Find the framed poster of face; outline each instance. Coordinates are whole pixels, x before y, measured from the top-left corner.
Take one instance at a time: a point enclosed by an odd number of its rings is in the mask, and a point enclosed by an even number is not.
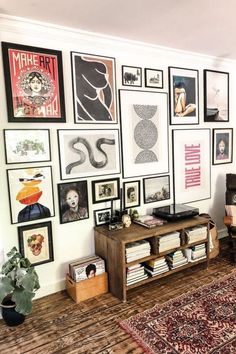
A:
[[[169,91],[170,97],[169,101],[170,105],[170,124],[174,125],[195,124],[199,124],[199,109],[198,70],[189,69],[173,67],[169,67]]]
[[[137,181],[125,182],[123,184],[124,202],[124,209],[136,207],[140,205],[140,182],[138,179]]]
[[[150,203],[170,199],[170,183],[169,176],[167,175],[165,176],[155,177],[151,178],[147,178],[143,179],[144,199],[144,203]]]
[[[95,226],[103,225],[104,224],[108,224],[111,218],[111,208],[104,208],[106,209],[95,210],[94,213]]]
[[[212,157],[213,165],[232,163],[233,159],[233,129],[231,128],[221,128],[219,129],[213,129],[213,152]]]
[[[19,226],[18,229],[19,246],[20,252],[24,257],[28,258],[31,264],[34,266],[54,261],[53,248],[52,233],[52,229],[51,222],[50,221],[24,226]]]
[[[96,181],[92,181],[92,186],[93,204],[118,199],[120,198],[120,183],[119,178],[112,178],[114,179],[109,179]]]
[[[74,104],[75,123],[97,124],[104,123],[117,123],[116,91],[115,60],[114,58],[82,53],[71,52],[73,88]]]
[[[31,221],[50,217],[54,216],[54,211],[53,188],[51,166],[40,167],[12,169],[7,170],[8,185],[10,202],[11,222],[12,224]]]
[[[62,52],[60,51],[34,47],[11,43],[2,42],[2,49],[7,99],[8,121],[11,122],[65,122],[65,109],[62,64]]]
[[[142,71],[141,67],[125,66],[123,64],[122,69],[122,85],[124,86],[128,86],[141,87],[142,85]]]
[[[5,149],[6,163],[9,164],[23,163],[40,162],[51,161],[50,144],[50,134],[48,129],[5,129],[4,132]]]
[[[211,70],[204,70],[204,122],[228,122],[229,120],[229,72],[223,72]]]
[[[173,146],[173,160],[174,182],[174,201],[177,203],[185,203],[207,199],[211,198],[210,168],[211,164],[210,157],[210,129],[185,129],[181,130],[172,130]]]

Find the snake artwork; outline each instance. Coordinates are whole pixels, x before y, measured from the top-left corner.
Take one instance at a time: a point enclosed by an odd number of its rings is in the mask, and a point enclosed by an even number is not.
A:
[[[96,161],[94,157],[94,154],[91,146],[87,139],[81,137],[77,137],[69,142],[69,148],[76,152],[79,156],[81,158],[77,161],[71,163],[66,166],[66,174],[70,174],[72,169],[77,166],[83,164],[86,159],[86,154],[81,150],[75,147],[75,145],[79,143],[83,144],[86,148],[88,152],[89,159],[92,166],[96,168],[101,168],[107,165],[108,159],[106,152],[100,147],[104,144],[113,145],[115,145],[115,139],[113,139],[101,138],[96,141],[96,148],[104,155],[104,159],[100,161]]]

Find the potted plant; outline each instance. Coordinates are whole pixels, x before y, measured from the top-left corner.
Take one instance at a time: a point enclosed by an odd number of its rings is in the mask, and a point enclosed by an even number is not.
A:
[[[32,310],[32,300],[35,295],[35,291],[40,288],[38,276],[34,268],[28,259],[22,256],[14,246],[11,251],[7,255],[8,259],[2,266],[0,274],[0,302],[2,309],[3,320],[10,326],[22,323],[25,319],[25,315],[29,314]],[[19,323],[15,323],[15,317],[19,317]],[[6,317],[10,312],[10,319]]]

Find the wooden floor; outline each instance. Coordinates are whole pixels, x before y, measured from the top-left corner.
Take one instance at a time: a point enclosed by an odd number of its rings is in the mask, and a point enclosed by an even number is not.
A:
[[[0,353],[23,354],[21,353],[40,354],[58,353],[63,354],[80,353],[93,354],[97,353],[106,354],[120,353],[139,354],[144,353],[129,336],[118,325],[119,321],[152,307],[156,304],[160,304],[170,299],[221,277],[235,269],[234,265],[229,262],[227,244],[224,240],[221,244],[220,256],[212,260],[208,269],[203,266],[196,266],[149,284],[135,289],[128,293],[128,301],[124,304],[109,293],[83,302],[79,304],[75,304],[64,291],[34,301],[33,313],[28,316],[23,324],[17,327],[7,327],[0,319]]]

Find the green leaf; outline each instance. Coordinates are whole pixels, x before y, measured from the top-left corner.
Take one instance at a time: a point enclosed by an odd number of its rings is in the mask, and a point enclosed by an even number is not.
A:
[[[32,300],[35,295],[33,292],[29,292],[29,291],[16,288],[13,293],[12,295],[12,299],[16,304],[16,311],[25,315],[28,315],[32,310]]]
[[[0,303],[2,303],[2,301],[5,297],[6,296],[11,293],[14,289],[13,283],[10,278],[6,277],[2,277],[4,278],[0,278]]]

